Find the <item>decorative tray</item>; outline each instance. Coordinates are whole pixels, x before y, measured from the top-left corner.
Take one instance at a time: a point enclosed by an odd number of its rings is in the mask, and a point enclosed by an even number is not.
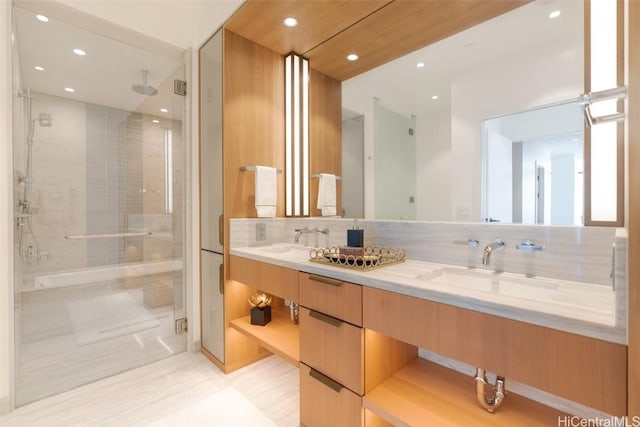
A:
[[[320,248],[312,249],[309,254],[310,258],[309,261],[318,263],[332,265],[362,271],[366,271],[396,263],[400,263],[405,261],[405,254],[403,250],[399,249],[393,249],[370,246],[362,248],[358,248],[338,246],[327,248]]]

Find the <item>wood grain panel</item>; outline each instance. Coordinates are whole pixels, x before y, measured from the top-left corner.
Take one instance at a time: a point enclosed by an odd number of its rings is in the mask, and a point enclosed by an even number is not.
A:
[[[283,358],[293,365],[298,366],[300,359],[300,350],[299,327],[290,320],[288,308],[284,306],[281,305],[277,306],[272,306],[272,319],[268,324],[263,326],[251,324],[250,315],[237,319],[231,321],[230,327],[259,342],[261,346]]]
[[[270,295],[297,302],[299,300],[298,283],[298,271],[275,265],[236,256],[230,256],[230,279],[241,282],[251,287],[267,293]]]
[[[363,324],[365,328],[372,329],[394,338],[469,364],[483,368],[551,393],[605,412],[620,416],[626,414],[626,347],[624,346],[447,305],[367,287],[363,291]]]
[[[250,306],[246,301],[256,290],[239,282],[231,280],[226,280],[224,293],[225,301],[225,367],[224,371],[228,373],[240,368],[260,359],[271,355],[271,353],[259,345],[257,341],[246,336],[237,331],[230,328],[230,322],[235,319],[249,315]]]
[[[334,79],[311,68],[310,75],[310,171],[311,176],[321,173],[328,173],[341,176],[342,166],[342,100],[341,83]],[[310,182],[310,210],[311,216],[321,216],[321,212],[317,207],[319,179],[312,178]],[[337,215],[341,215],[341,207],[342,181],[338,180],[336,186]]]
[[[370,329],[365,329],[365,358],[364,362],[365,376],[365,393],[368,393],[398,371],[417,358],[418,354],[418,347],[405,343],[386,336]]]
[[[440,426],[509,427],[513,426],[542,427],[562,425],[558,422],[568,415],[512,393],[507,395],[502,405],[493,415],[480,407],[476,400],[475,385],[471,377],[462,374],[424,360],[418,359],[363,398],[364,407],[393,425],[426,426]]]
[[[305,54],[313,68],[340,81],[347,79],[433,43],[525,4],[531,0],[478,1],[458,0],[408,1],[397,0],[364,19],[357,24],[341,32]],[[348,54],[356,52],[360,57],[359,61],[350,62],[345,59]]]
[[[225,28],[283,55],[293,52],[302,54],[336,34],[352,25],[391,1],[389,0],[345,0],[341,1],[333,0],[318,0],[310,1],[288,0],[249,0],[225,23]],[[298,27],[290,28],[283,25],[284,17],[296,17],[299,23]]]
[[[640,2],[629,1],[629,59],[628,103],[627,120],[629,133],[628,150],[628,214],[626,215],[628,227],[628,337],[629,342],[628,351],[629,368],[628,377],[628,415],[640,416],[640,362],[640,307],[640,264],[636,261],[640,259],[640,123],[637,118],[640,117]]]
[[[280,55],[226,30],[224,36],[224,96],[223,141],[225,218],[228,226],[228,218],[247,218],[256,217],[255,202],[255,177],[253,172],[241,172],[240,167],[257,165],[272,166],[284,170],[284,58]],[[278,199],[276,216],[283,216],[285,199],[284,184],[284,174],[279,174],[278,179]]]
[[[300,305],[348,322],[358,326],[362,326],[362,286],[340,281],[332,281],[336,284],[329,284],[323,283],[319,277],[305,273],[299,273],[299,281]]]
[[[311,311],[301,306],[300,311],[300,360],[360,395],[364,395],[364,333],[363,329],[344,322],[328,323],[311,316]]]
[[[311,370],[305,363],[300,363],[300,422],[302,426],[311,427],[363,427],[363,419],[362,398],[344,387],[337,392],[309,375]]]

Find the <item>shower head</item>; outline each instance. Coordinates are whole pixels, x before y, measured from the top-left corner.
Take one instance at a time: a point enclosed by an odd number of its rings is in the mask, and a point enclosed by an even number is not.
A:
[[[51,114],[47,113],[40,113],[37,118],[36,121],[38,121],[40,126],[45,127],[51,127],[52,125],[52,119]]]
[[[157,94],[158,90],[152,86],[147,84],[147,78],[149,71],[143,68],[142,72],[143,80],[142,84],[136,84],[131,87],[137,93],[147,96],[153,96]]]

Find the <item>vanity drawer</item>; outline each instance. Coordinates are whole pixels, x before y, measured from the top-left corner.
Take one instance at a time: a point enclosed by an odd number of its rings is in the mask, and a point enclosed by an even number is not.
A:
[[[319,372],[300,362],[300,422],[302,426],[311,427],[363,427],[363,417],[362,398]]]
[[[300,305],[348,322],[362,327],[362,286],[349,283],[333,279],[306,273],[299,273],[299,285]]]
[[[363,329],[324,314],[301,307],[300,312],[300,360],[360,395],[364,395],[364,333]]]
[[[271,264],[231,255],[230,260],[230,279],[243,283],[248,286],[269,294],[275,296],[293,301],[298,301],[298,271]]]

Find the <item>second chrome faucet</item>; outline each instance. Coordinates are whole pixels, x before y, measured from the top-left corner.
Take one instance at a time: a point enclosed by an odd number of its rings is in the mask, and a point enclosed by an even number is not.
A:
[[[501,239],[497,239],[485,246],[483,253],[482,264],[486,266],[490,264],[490,258],[493,251],[497,249],[501,248],[505,246],[505,242]]]

